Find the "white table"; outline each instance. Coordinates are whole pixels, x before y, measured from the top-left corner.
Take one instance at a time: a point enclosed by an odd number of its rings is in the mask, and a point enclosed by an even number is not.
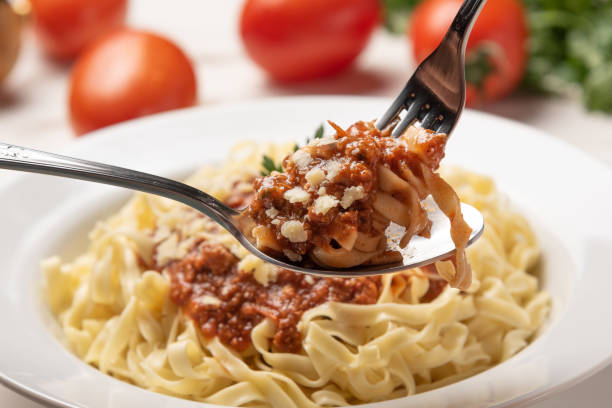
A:
[[[177,0],[173,2],[158,0],[131,0],[128,20],[131,26],[154,30],[170,37],[182,46],[195,62],[199,84],[199,104],[206,105],[270,96],[301,94],[348,94],[392,96],[400,89],[414,67],[405,39],[379,32],[359,60],[356,67],[337,78],[289,86],[280,86],[269,81],[247,58],[241,48],[237,30],[238,13],[242,0],[211,1],[191,0]],[[66,103],[68,67],[50,63],[41,57],[30,32],[26,32],[21,56],[17,66],[0,92],[0,140],[54,151],[75,140],[67,119]],[[612,116],[585,113],[578,101],[518,95],[487,108],[490,112],[526,123],[546,131],[587,152],[607,164],[612,166]],[[612,405],[612,365],[582,383],[531,406],[535,408],[603,407]],[[23,408],[40,406],[0,386],[0,407]]]

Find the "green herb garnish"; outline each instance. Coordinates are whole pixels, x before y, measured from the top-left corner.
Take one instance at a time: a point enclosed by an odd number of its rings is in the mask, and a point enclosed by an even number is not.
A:
[[[305,143],[306,144],[308,144],[313,140],[322,138],[324,134],[324,127],[322,123],[316,130],[312,138],[311,137],[307,137]]]
[[[261,165],[263,169],[260,175],[265,176],[270,175],[273,171],[284,172],[281,163],[275,163],[273,159],[264,154]],[[311,140],[323,138],[324,132],[324,127],[322,123],[316,130],[312,138],[307,136],[305,144],[309,144]],[[298,150],[301,147],[296,143],[293,149],[294,152]]]
[[[324,127],[322,123],[316,130],[311,139],[311,137],[307,137],[306,136],[305,145],[309,144],[312,140],[316,139],[320,139],[323,137],[324,133]],[[301,147],[296,143],[293,150],[295,152]]]
[[[282,172],[280,173],[284,172],[284,171],[281,164],[279,163],[280,164],[275,163],[273,159],[266,155],[264,155],[262,161],[261,165],[263,169],[261,172],[261,176],[266,176],[270,175],[273,171]]]

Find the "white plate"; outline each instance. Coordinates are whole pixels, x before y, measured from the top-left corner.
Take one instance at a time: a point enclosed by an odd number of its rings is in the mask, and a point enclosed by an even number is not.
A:
[[[612,319],[608,318],[612,307],[610,258],[612,254],[612,171],[588,156],[553,138],[525,126],[480,113],[467,111],[464,115],[450,142],[445,163],[454,163],[493,176],[500,187],[527,216],[536,228],[544,251],[543,286],[554,296],[553,312],[549,322],[535,341],[513,358],[487,371],[447,387],[403,399],[367,405],[371,407],[505,407],[535,400],[585,378],[612,361]],[[64,347],[56,325],[41,298],[39,260],[56,252],[70,258],[86,247],[86,235],[94,220],[115,210],[130,193],[111,187],[37,175],[20,175],[3,181],[0,193],[0,381],[21,393],[46,404],[65,407],[85,406],[90,407],[162,406],[169,408],[210,406],[153,393],[114,379],[81,362]],[[221,161],[232,144],[243,139],[270,140],[304,139],[327,117],[345,126],[359,119],[370,119],[382,113],[389,101],[380,99],[345,97],[308,97],[276,99],[180,111],[131,122],[97,132],[73,144],[65,153],[165,175],[184,175],[201,164]]]

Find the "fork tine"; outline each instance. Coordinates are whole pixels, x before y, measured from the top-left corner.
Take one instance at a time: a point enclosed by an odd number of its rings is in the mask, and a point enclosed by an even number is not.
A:
[[[457,119],[457,115],[447,112],[444,118],[438,125],[434,130],[438,133],[443,133],[449,135],[452,130]]]
[[[402,109],[406,110],[407,114],[393,129],[392,136],[396,137],[402,134],[415,118],[421,119],[422,126],[448,135],[453,129],[463,111],[465,103],[465,51],[468,38],[473,24],[487,0],[464,0],[444,38],[438,46],[417,68],[402,91],[376,125],[380,129],[393,125],[400,115]],[[437,110],[432,109],[426,104],[429,104]]]
[[[391,105],[383,115],[376,123],[376,127],[381,130],[388,126],[394,119],[398,117],[402,110],[408,106],[408,101],[413,97],[414,93],[413,87],[411,81],[409,81],[396,98]]]
[[[418,100],[415,100],[407,107],[406,114],[402,120],[396,125],[392,133],[392,137],[399,137],[414,121],[416,119],[421,107],[421,105]]]
[[[421,121],[421,125],[423,128],[428,129],[434,130],[434,125],[437,121],[442,122],[444,118],[442,117],[441,119],[441,109],[434,107],[428,112],[424,116]]]
[[[375,126],[380,130],[384,129],[398,116],[400,112],[403,107],[403,103],[401,104],[398,103],[398,99],[396,99],[391,106],[376,123]]]

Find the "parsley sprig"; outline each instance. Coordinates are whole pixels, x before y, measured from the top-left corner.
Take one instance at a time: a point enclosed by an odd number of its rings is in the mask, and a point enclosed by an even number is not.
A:
[[[284,172],[284,170],[281,163],[276,163],[270,156],[264,155],[262,159],[261,168],[262,166],[261,175],[264,176],[268,176],[274,171],[280,172]],[[315,139],[319,139],[323,138],[324,132],[324,127],[322,123],[316,130],[312,138],[307,136],[305,144],[311,143],[310,142]],[[293,150],[295,152],[301,147],[296,143]]]
[[[306,137],[305,144],[305,145],[309,144],[312,140],[316,139],[320,139],[323,138],[324,132],[324,128],[323,124],[320,124],[318,128],[316,130],[312,138],[310,137]],[[296,143],[293,150],[295,152],[301,147]]]
[[[284,171],[281,164],[279,162],[278,164],[270,157],[264,154],[261,165],[263,169],[261,172],[261,176],[266,176],[270,175],[273,171],[283,172]]]
[[[324,132],[324,128],[323,124],[320,124],[318,128],[316,130],[314,134],[312,139],[309,137],[306,138],[306,140],[305,144],[307,144],[311,142],[311,141],[315,139],[319,139],[323,138]]]

